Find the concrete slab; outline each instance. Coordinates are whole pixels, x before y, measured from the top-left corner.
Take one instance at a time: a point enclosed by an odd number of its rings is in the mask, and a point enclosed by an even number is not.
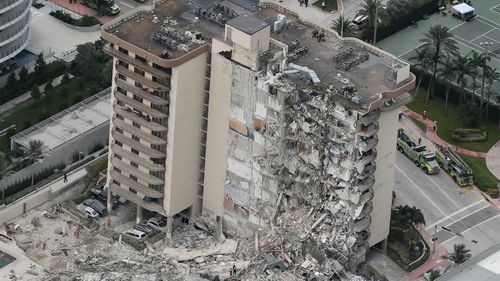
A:
[[[486,156],[486,164],[491,173],[498,179],[500,180],[500,141],[498,141],[488,152]]]

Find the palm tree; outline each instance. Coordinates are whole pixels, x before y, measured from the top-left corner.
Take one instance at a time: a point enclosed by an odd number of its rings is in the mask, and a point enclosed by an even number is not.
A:
[[[25,159],[28,159],[30,164],[33,164],[40,160],[45,156],[43,153],[42,149],[44,144],[43,141],[39,140],[31,140],[28,147],[25,152]],[[31,186],[35,185],[34,184],[34,167],[35,169],[34,165],[32,168],[33,172],[32,175]]]
[[[472,96],[474,99],[477,84],[476,81],[477,77],[479,74],[479,68],[483,68],[483,72],[487,61],[489,59],[486,55],[478,53],[474,51],[472,51],[470,58],[470,64],[474,69],[475,70],[470,73],[473,80],[472,83]]]
[[[414,206],[411,207],[407,205],[402,206],[398,206],[392,210],[391,217],[391,225],[402,227],[400,228],[416,227],[421,224],[425,224],[425,220],[423,215],[420,209],[419,209]]]
[[[447,27],[441,25],[437,25],[430,28],[425,34],[425,38],[420,40],[423,44],[421,47],[422,49],[430,59],[433,64],[431,81],[429,82],[428,91],[427,95],[426,102],[429,103],[431,95],[431,88],[436,76],[437,67],[443,55],[454,55],[458,53],[458,49],[456,41],[452,38],[452,34]]]
[[[356,16],[367,16],[368,25],[368,30],[375,33],[375,19],[377,16],[377,23],[384,23],[388,21],[389,17],[380,0],[365,0],[363,4],[361,4],[361,9],[357,11]]]
[[[493,91],[491,89],[492,84],[497,81],[500,80],[500,72],[498,72],[496,68],[493,68],[487,65],[486,64],[483,68],[483,78],[481,92],[481,102],[480,107],[482,111],[482,112],[486,112],[486,116],[487,116],[487,112],[485,108],[487,109],[490,101],[490,97],[491,97]],[[488,85],[486,88],[486,95],[487,99],[485,107],[483,109],[484,91],[485,79]]]
[[[461,264],[465,262],[471,258],[470,250],[465,248],[465,244],[455,244],[454,247],[454,251],[453,253],[449,255],[447,259],[457,265]]]
[[[459,53],[454,56],[453,61],[455,65],[455,70],[457,75],[456,78],[456,83],[461,86],[463,90],[461,95],[459,99],[459,107],[461,107],[462,103],[465,103],[465,97],[464,93],[466,92],[465,88],[467,84],[466,75],[468,75],[471,71],[471,67],[470,60],[467,56],[463,56]]]
[[[346,18],[342,15],[340,15],[338,19],[333,21],[332,26],[332,27],[340,36],[345,37],[351,36],[354,35],[354,28],[351,20],[347,18]]]
[[[415,56],[409,58],[410,61],[414,61],[414,67],[419,68],[421,73],[419,76],[419,80],[416,88],[414,98],[416,98],[417,97],[421,82],[422,82],[425,71],[426,72],[425,68],[426,69],[430,62],[429,58],[427,57],[425,52],[424,51],[419,49],[415,49]]]
[[[455,80],[456,74],[454,61],[449,57],[448,56],[446,60],[443,65],[443,66],[439,71],[439,76],[443,78],[446,85],[445,105],[444,110],[444,114],[446,115],[447,114],[447,110],[449,97],[449,92],[450,82]]]
[[[439,278],[440,276],[441,278],[441,272],[438,270],[431,270],[430,273],[429,277],[425,277],[426,280],[429,281],[433,281]]]

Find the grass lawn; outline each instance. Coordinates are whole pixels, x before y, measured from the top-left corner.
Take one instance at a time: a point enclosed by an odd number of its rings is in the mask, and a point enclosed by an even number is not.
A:
[[[436,97],[428,104],[425,103],[426,91],[422,89],[414,101],[407,105],[409,108],[416,112],[421,113],[425,110],[429,119],[437,121],[438,131],[438,135],[443,139],[452,144],[474,151],[487,152],[496,142],[500,140],[500,130],[496,124],[492,122],[486,121],[481,121],[481,127],[487,131],[488,135],[488,139],[484,142],[456,142],[451,138],[452,130],[458,128],[468,128],[465,124],[462,113],[459,111],[458,107],[452,104],[448,104],[448,114],[444,116],[444,100]]]
[[[10,141],[9,137],[13,134],[17,133],[39,122],[44,120],[57,113],[64,110],[70,106],[79,102],[86,98],[91,96],[97,92],[95,89],[87,88],[88,83],[78,78],[72,78],[67,84],[59,85],[36,101],[31,99],[17,106],[9,112],[10,113],[0,121],[0,131],[14,124],[16,125],[15,131],[0,137],[0,150],[7,151],[10,149]]]
[[[473,171],[474,182],[482,191],[486,192],[491,196],[497,198],[498,196],[498,192],[497,185],[499,181],[488,169],[486,166],[485,159],[465,156],[461,156],[464,161],[470,166]]]
[[[327,11],[329,12],[338,10],[337,0],[324,0],[325,2],[325,11]],[[319,7],[320,9],[322,8],[322,4],[323,0],[318,0],[312,5]]]

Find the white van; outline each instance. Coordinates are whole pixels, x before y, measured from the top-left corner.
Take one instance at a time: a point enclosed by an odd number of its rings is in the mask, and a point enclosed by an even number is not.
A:
[[[123,234],[124,234],[128,236],[138,240],[142,240],[146,238],[147,234],[143,232],[135,229],[131,229],[123,232]]]
[[[363,15],[359,15],[355,17],[352,22],[356,27],[358,30],[362,30],[362,29],[366,28],[366,27],[368,23],[368,17]]]

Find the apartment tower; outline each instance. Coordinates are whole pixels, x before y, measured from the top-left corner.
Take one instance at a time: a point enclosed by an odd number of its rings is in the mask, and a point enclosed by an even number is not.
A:
[[[398,108],[410,100],[409,90],[414,87],[415,77],[410,73],[408,64],[359,40],[352,38],[339,38],[336,34],[299,22],[296,16],[277,6],[266,4],[258,9],[248,10],[228,2],[190,1],[171,0],[157,3],[155,7],[140,7],[103,26],[102,38],[107,42],[104,51],[113,56],[114,66],[108,178],[109,191],[127,198],[137,206],[137,219],[141,220],[143,209],[162,214],[169,219],[168,231],[172,230],[172,218],[178,214],[190,218],[200,214],[223,226],[225,230],[237,235],[251,236],[278,226],[292,229],[303,239],[310,239],[326,250],[345,266],[353,267],[364,259],[367,248],[385,239],[388,235],[393,182]]]

